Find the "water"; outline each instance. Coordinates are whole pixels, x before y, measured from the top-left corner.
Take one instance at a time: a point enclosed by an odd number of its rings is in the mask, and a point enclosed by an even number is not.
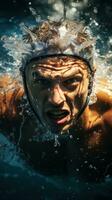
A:
[[[92,184],[79,181],[77,179],[73,178],[65,178],[61,179],[60,177],[52,177],[52,178],[44,176],[36,172],[35,172],[28,167],[24,161],[23,162],[16,151],[15,146],[10,143],[4,136],[0,136],[0,142],[5,147],[4,152],[0,152],[0,156],[4,157],[4,159],[0,157],[0,191],[1,199],[18,199],[23,198],[27,200],[30,199],[43,199],[51,199],[49,200],[56,199],[65,199],[69,200],[73,199],[80,200],[93,199],[97,200],[97,198],[102,198],[106,200],[111,199],[111,193],[112,181],[108,177],[105,183],[96,184]]]
[[[33,171],[20,157],[17,148],[4,136],[3,136],[1,132],[0,141],[1,147],[0,158],[1,167],[0,170],[0,199],[18,199],[22,198],[27,199],[43,199],[47,200],[64,199],[82,200],[86,199],[91,200],[101,198],[107,200],[112,198],[112,181],[110,177],[107,177],[105,183],[94,184],[82,182],[74,178],[65,178],[61,179],[60,177],[47,177],[38,173]],[[33,26],[39,21],[39,17],[36,18],[36,21],[32,19],[32,16],[24,18],[19,17],[9,18],[11,19],[1,18],[0,21],[0,35],[2,38],[4,40],[10,37],[11,42],[8,46],[4,46],[7,48],[12,46],[12,52],[6,54],[7,50],[3,48],[3,41],[0,41],[0,48],[1,52],[0,57],[0,71],[1,75],[6,72],[12,75],[17,77],[20,82],[21,82],[19,75],[19,54],[17,54],[18,59],[14,60],[11,56],[13,54],[16,56],[16,52],[13,46],[17,39],[21,39],[21,35],[22,33],[21,28],[23,24]],[[95,55],[95,58],[97,66],[97,71],[95,79],[96,84],[94,86],[94,90],[92,94],[94,99],[94,93],[103,88],[103,90],[107,92],[111,95],[112,93],[112,40],[111,36],[106,32],[106,37],[99,30],[99,25],[97,21],[91,18],[90,23],[91,27],[94,32],[95,36],[98,40],[97,45],[97,51]],[[22,43],[19,42],[19,47],[22,51],[27,50],[23,48]],[[56,137],[55,145],[59,145]],[[97,9],[95,7],[94,12],[97,13]],[[103,77],[104,82],[100,81]],[[78,8],[73,8],[76,10]],[[35,12],[33,11],[33,12],[35,16]],[[92,98],[92,103],[94,100]]]

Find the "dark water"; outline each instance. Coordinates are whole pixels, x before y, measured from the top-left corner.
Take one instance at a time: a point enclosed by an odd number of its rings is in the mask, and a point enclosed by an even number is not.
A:
[[[2,145],[2,150],[0,153],[0,199],[3,200],[13,200],[17,199],[17,200],[21,199],[30,200],[42,199],[49,200],[53,200],[57,199],[62,200],[95,200],[100,199],[107,200],[111,200],[112,196],[112,183],[111,179],[104,183],[97,184],[93,184],[82,182],[77,182],[75,178],[65,178],[61,179],[60,177],[47,177],[42,175],[37,172],[35,172],[29,168],[23,160],[22,161],[18,154],[17,152],[16,154],[15,147],[3,136],[0,137],[0,142],[3,146]]]
[[[112,183],[111,179],[109,179],[104,183],[97,184],[93,184],[82,182],[80,182],[76,181],[75,177],[73,178],[65,178],[61,179],[60,177],[47,177],[40,174],[31,170],[29,166],[26,165],[25,161],[21,160],[18,153],[17,154],[15,146],[10,143],[5,137],[1,135],[0,140],[1,147],[0,158],[0,199],[5,200],[12,199],[10,200],[21,199],[27,199],[25,200],[32,199],[46,199],[51,200],[55,199],[64,200],[64,199],[69,200],[87,200],[85,199],[92,200],[102,199],[105,200],[110,200],[112,197]]]
[[[111,178],[104,183],[93,184],[82,182],[78,182],[75,178],[65,178],[61,179],[60,177],[47,177],[42,175],[37,172],[35,172],[19,157],[19,153],[16,152],[15,146],[10,143],[1,133],[0,140],[0,174],[0,200],[7,200],[24,199],[28,200],[28,199],[32,200],[36,199],[37,200],[41,199],[46,200],[56,200],[54,199],[61,200],[95,200],[99,199],[106,200],[112,200],[112,182]],[[30,1],[9,1],[1,1],[1,5],[0,8],[1,12],[0,23],[0,37],[4,35],[10,35],[15,33],[19,35],[21,31],[18,25],[22,22],[24,22],[28,25],[29,24],[36,24],[32,17],[29,13],[28,7]],[[84,8],[83,12],[81,13],[82,19],[84,16],[84,12],[86,12],[85,18],[89,19],[89,15],[93,15],[92,6],[99,8],[99,13],[94,16],[101,23],[100,32],[105,27],[104,33],[103,31],[102,36],[106,41],[107,37],[107,33],[110,35],[112,31],[110,21],[109,21],[112,16],[112,12],[111,1],[106,4],[107,1],[103,1],[103,5],[101,6],[102,1],[91,1],[91,3],[88,7]],[[0,59],[5,65],[5,67],[12,67],[8,65],[11,61],[11,58],[7,56],[6,52],[2,46],[2,42],[0,42]],[[48,13],[45,9],[44,16],[48,14],[53,12],[53,7],[48,8]],[[32,1],[32,3],[35,7],[39,1]],[[43,9],[43,5],[39,4],[40,8],[41,13]],[[107,18],[103,16],[104,10]],[[3,72],[2,66],[0,71]]]

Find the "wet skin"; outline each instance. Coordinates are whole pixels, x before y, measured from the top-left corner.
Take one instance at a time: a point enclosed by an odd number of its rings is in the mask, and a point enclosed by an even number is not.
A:
[[[112,170],[111,166],[112,158],[112,133],[111,135],[112,127],[112,97],[105,93],[100,91],[97,94],[97,102],[90,106],[87,106],[84,112],[76,124],[72,126],[72,117],[77,115],[77,113],[85,101],[88,91],[88,78],[87,67],[83,65],[81,67],[78,63],[78,69],[80,68],[80,72],[72,71],[77,69],[76,66],[72,68],[70,63],[70,72],[67,65],[67,72],[66,74],[63,61],[61,64],[50,60],[51,63],[49,67],[49,61],[44,60],[34,66],[34,68],[30,67],[26,68],[30,71],[27,81],[29,91],[34,98],[34,100],[38,98],[37,104],[34,104],[36,110],[46,126],[49,125],[49,128],[56,127],[55,131],[59,133],[63,132],[67,134],[68,128],[70,133],[69,132],[67,139],[59,140],[59,144],[55,144],[54,140],[41,142],[34,140],[35,136],[38,137],[39,129],[37,130],[38,126],[35,117],[30,116],[25,108],[23,100],[24,92],[23,88],[16,80],[11,82],[11,78],[7,76],[2,77],[0,80],[0,87],[4,89],[10,86],[10,90],[7,90],[7,93],[0,93],[1,104],[0,105],[1,131],[8,135],[11,140],[19,146],[24,153],[29,163],[36,169],[47,174],[73,175],[86,179],[86,180],[97,181],[101,180],[106,175],[112,175]],[[50,82],[50,87],[46,86],[47,84],[42,85],[41,80]],[[63,110],[68,111],[67,117],[63,117]],[[56,65],[58,70],[54,70],[53,63]],[[49,117],[48,110],[52,116],[53,118]],[[48,67],[45,70],[45,61]],[[56,109],[58,109],[58,113],[55,113]]]
[[[46,129],[52,130],[59,133],[63,133],[71,127],[73,123],[74,119],[77,119],[77,115],[81,109],[85,102],[87,97],[88,91],[89,80],[88,75],[88,66],[84,61],[74,57],[61,56],[55,57],[45,58],[41,60],[37,61],[32,61],[26,68],[26,81],[29,95],[31,103],[35,111],[39,116]]]

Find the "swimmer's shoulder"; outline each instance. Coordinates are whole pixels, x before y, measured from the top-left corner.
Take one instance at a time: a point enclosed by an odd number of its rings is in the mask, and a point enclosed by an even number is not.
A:
[[[105,108],[107,110],[111,108],[112,108],[112,95],[109,94],[103,91],[99,91],[96,95],[97,95],[97,104],[100,104],[100,106]]]
[[[96,95],[97,99],[96,102],[94,104],[90,105],[90,109],[92,110],[96,110],[98,112],[102,114],[111,109],[112,109],[112,95],[110,95],[107,93],[103,91],[99,91],[99,93],[98,91]]]
[[[5,74],[0,77],[0,118],[6,118],[4,117],[9,118],[7,117],[11,118],[16,117],[17,113],[17,110],[18,104],[21,104],[22,99],[24,95],[24,91],[23,87],[19,82],[19,81],[14,78],[13,78],[9,75]]]
[[[97,96],[97,100],[96,103],[91,106],[92,111],[93,110],[97,110],[96,111],[102,119],[104,123],[105,124],[110,125],[108,126],[112,127],[112,95],[110,95],[107,93],[103,91],[99,91],[96,95]]]

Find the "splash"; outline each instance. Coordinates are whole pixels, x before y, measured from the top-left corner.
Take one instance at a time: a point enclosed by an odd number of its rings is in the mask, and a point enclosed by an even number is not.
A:
[[[96,68],[95,83],[94,88],[95,93],[97,93],[99,91],[103,91],[107,93],[108,95],[112,95],[112,52],[108,51],[110,52],[108,52],[104,55],[100,55],[99,53],[96,53],[96,58],[95,62]]]
[[[36,22],[39,23],[42,21],[41,17],[38,13],[37,11],[36,13],[36,10],[30,6],[29,9],[32,15],[35,19]]]

